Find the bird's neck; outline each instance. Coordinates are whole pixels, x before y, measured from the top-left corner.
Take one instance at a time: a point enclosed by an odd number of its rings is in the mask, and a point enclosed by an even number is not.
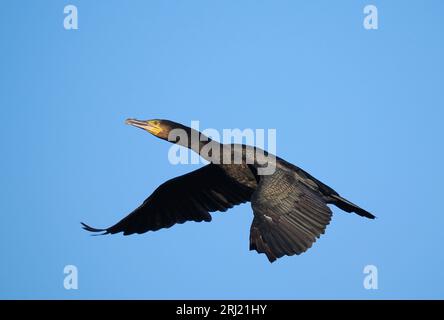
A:
[[[208,150],[214,148],[220,148],[221,144],[211,139],[202,133],[194,129],[184,126],[172,129],[168,134],[168,141],[182,146],[192,150],[207,160],[211,161],[208,156]]]

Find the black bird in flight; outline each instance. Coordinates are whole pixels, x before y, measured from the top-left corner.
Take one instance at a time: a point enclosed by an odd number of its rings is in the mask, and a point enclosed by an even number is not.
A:
[[[84,229],[103,234],[115,234],[121,232],[125,235],[138,234],[170,227],[175,224],[190,221],[211,221],[210,212],[227,210],[240,203],[251,202],[254,216],[250,231],[250,250],[255,250],[259,253],[265,253],[270,262],[285,255],[289,256],[305,252],[324,233],[333,213],[327,205],[332,204],[349,213],[353,212],[363,217],[374,220],[375,216],[340,196],[337,192],[298,167],[255,147],[238,144],[222,144],[212,140],[196,130],[168,120],[152,120],[142,121],[128,118],[126,123],[142,129],[160,138],[191,149],[210,161],[206,166],[163,183],[136,209],[116,224],[106,229],[96,229],[82,223]],[[240,154],[240,162],[215,161],[215,149],[220,151],[217,160],[221,160],[223,152],[227,150],[232,158]],[[197,136],[197,143],[192,143],[193,139],[182,139],[169,136],[176,129],[180,129],[190,137]],[[273,174],[259,174],[259,170],[265,168],[264,159],[275,168]],[[213,151],[203,152],[211,144]]]

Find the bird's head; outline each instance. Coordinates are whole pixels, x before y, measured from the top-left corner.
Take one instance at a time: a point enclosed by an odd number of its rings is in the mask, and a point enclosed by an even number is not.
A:
[[[147,120],[127,119],[126,124],[134,126],[142,129],[148,132],[161,139],[168,140],[169,134],[173,129],[190,129],[180,124],[169,120],[154,119],[152,120]]]

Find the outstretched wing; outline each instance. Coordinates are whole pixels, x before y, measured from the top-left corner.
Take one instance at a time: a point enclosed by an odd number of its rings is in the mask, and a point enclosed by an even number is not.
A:
[[[183,223],[187,221],[212,221],[209,212],[220,211],[225,211],[233,206],[250,200],[253,189],[239,183],[233,179],[218,165],[211,164],[184,175],[172,179],[162,184],[136,209],[126,217],[116,224],[106,229],[96,229],[82,223],[84,229],[94,232],[103,232],[103,234],[113,234],[122,232],[126,235],[158,230],[162,228],[168,228],[177,223]]]
[[[321,193],[309,187],[297,178],[293,172],[277,168],[274,174],[260,176],[258,187],[252,196],[251,201],[254,213],[254,217],[250,233],[250,250],[255,250],[260,253],[265,253],[271,262],[285,255],[299,254],[307,250],[325,230],[331,219],[332,214]]]

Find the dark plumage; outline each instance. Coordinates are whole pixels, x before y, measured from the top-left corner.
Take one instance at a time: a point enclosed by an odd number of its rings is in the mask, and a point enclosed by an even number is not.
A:
[[[211,221],[210,212],[227,210],[236,205],[250,201],[254,215],[250,233],[250,249],[265,254],[271,262],[285,255],[299,254],[307,250],[325,230],[331,219],[332,213],[327,204],[333,204],[347,212],[353,212],[361,216],[372,219],[375,217],[370,213],[341,197],[338,193],[303,170],[279,158],[275,158],[276,169],[272,175],[258,175],[259,164],[246,161],[254,148],[242,145],[242,164],[221,164],[211,163],[197,170],[170,180],[161,185],[135,210],[116,224],[106,229],[96,229],[82,223],[85,230],[107,234],[123,233],[125,235],[154,231],[188,221]],[[194,130],[168,120],[151,120],[147,121],[127,120],[129,124],[139,127],[167,141],[172,129],[180,128],[191,134]],[[209,141],[219,148],[221,145],[195,131],[203,141],[197,146],[179,141],[172,141],[190,148],[202,155],[202,149]]]

